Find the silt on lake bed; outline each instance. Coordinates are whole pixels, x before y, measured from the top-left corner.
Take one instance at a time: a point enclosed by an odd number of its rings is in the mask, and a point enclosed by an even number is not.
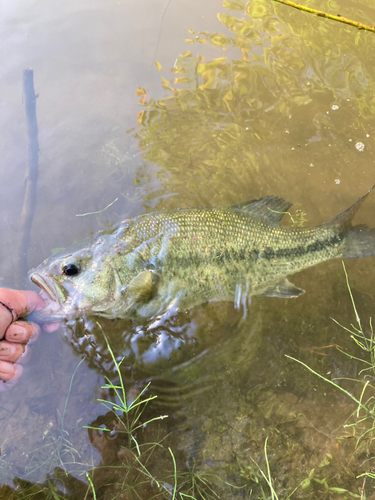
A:
[[[375,256],[375,230],[364,225],[352,226],[351,220],[374,187],[345,211],[325,224],[312,228],[282,227],[279,222],[292,204],[276,196],[270,196],[254,201],[221,208],[197,208],[156,212],[126,220],[116,226],[98,233],[94,238],[82,243],[80,248],[71,249],[52,256],[31,272],[30,279],[42,289],[42,296],[49,301],[48,308],[33,314],[34,321],[59,321],[65,317],[72,318],[85,314],[93,314],[111,318],[134,318],[141,321],[162,314],[168,310],[185,310],[208,301],[233,301],[236,307],[245,306],[250,296],[294,298],[305,292],[291,283],[286,276],[333,258],[355,258]]]

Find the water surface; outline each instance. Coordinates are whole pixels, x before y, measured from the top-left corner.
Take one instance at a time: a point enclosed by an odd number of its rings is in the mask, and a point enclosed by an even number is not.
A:
[[[38,196],[29,252],[29,267],[35,267],[55,249],[65,247],[110,224],[155,209],[229,205],[274,194],[293,202],[292,217],[305,225],[319,225],[346,209],[375,183],[374,151],[374,34],[313,16],[268,0],[199,1],[83,1],[56,3],[28,0],[3,1],[0,6],[2,68],[0,195],[1,214],[1,286],[15,287],[14,269],[26,158],[26,138],[22,91],[22,69],[34,68],[40,148]],[[373,469],[371,439],[362,440],[356,448],[352,428],[344,427],[356,407],[350,398],[285,356],[293,356],[327,377],[357,378],[359,382],[339,382],[359,398],[362,388],[361,362],[338,352],[336,345],[358,358],[366,358],[347,332],[332,321],[332,317],[348,327],[355,319],[340,261],[331,261],[292,277],[294,283],[308,292],[297,300],[253,298],[246,317],[231,304],[205,304],[149,329],[119,322],[101,322],[117,357],[124,356],[124,379],[130,402],[150,380],[148,393],[159,396],[147,405],[143,420],[169,415],[148,425],[135,436],[141,446],[140,461],[161,485],[160,491],[134,457],[123,435],[88,431],[84,426],[113,426],[111,414],[98,400],[114,398],[110,391],[101,389],[106,374],[117,381],[106,344],[98,327],[89,334],[81,324],[44,336],[35,346],[23,380],[12,392],[1,394],[0,481],[6,498],[92,498],[85,473],[100,465],[92,477],[99,498],[172,498],[174,484],[172,452],[178,467],[178,492],[198,498],[271,498],[270,489],[260,470],[267,472],[265,441],[273,486],[281,499],[300,485],[293,498],[330,498],[334,495],[372,495],[372,480],[355,477]],[[346,262],[354,298],[366,329],[373,310],[373,258]],[[374,25],[375,11],[370,0],[308,3],[312,7]],[[372,194],[355,220],[374,226],[375,199]],[[118,201],[102,214],[80,217],[75,215],[101,210],[118,197]],[[25,275],[24,288],[32,288]]]

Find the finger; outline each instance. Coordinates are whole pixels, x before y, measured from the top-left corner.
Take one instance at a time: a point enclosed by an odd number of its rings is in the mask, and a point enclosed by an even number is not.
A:
[[[21,344],[13,343],[5,341],[0,341],[0,362],[5,361],[15,363],[22,355],[25,351],[25,345]]]
[[[45,305],[45,303],[41,296],[35,292],[31,291],[23,291],[0,288],[0,302],[6,307],[10,309],[15,317],[14,319],[25,316],[33,311],[43,309]]]
[[[43,308],[45,304],[43,299],[35,292],[31,291],[23,291],[11,290],[3,288],[0,288],[0,339],[3,338],[5,331],[9,325],[20,317],[23,317],[35,310],[39,310]]]
[[[27,344],[28,342],[32,343],[36,341],[39,336],[40,332],[40,327],[36,324],[31,322],[23,321],[16,321],[10,325],[7,329],[5,333],[5,339],[10,342]]]
[[[12,310],[7,308],[4,304],[0,304],[0,338],[1,340],[4,336],[5,332],[9,325],[13,322],[14,318],[13,315]]]
[[[12,388],[22,375],[23,371],[23,367],[21,365],[8,362],[4,361],[0,361],[0,379],[4,382],[12,381],[13,383],[6,387],[5,388],[5,384],[0,385],[0,391],[8,390],[8,389]]]
[[[10,344],[4,341],[0,342],[0,361],[15,363],[19,364],[24,365],[28,362],[32,354],[32,349],[29,345],[21,344]],[[7,343],[8,345],[3,346]]]

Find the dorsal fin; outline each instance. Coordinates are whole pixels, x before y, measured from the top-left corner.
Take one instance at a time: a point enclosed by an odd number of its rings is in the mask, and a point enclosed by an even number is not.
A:
[[[268,223],[279,225],[281,220],[287,211],[292,205],[291,203],[278,196],[268,196],[257,200],[255,200],[234,205],[231,208],[242,213],[261,219]]]

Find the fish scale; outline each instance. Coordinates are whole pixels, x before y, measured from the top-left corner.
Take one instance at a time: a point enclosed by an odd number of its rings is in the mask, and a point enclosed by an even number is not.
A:
[[[191,303],[194,296],[199,293],[200,301],[203,293],[205,300],[233,300],[237,284],[244,286],[247,282],[249,295],[262,293],[271,284],[288,275],[339,255],[339,227],[306,229],[274,227],[243,213],[237,209],[192,209],[175,213],[163,212],[163,219],[151,229],[152,215],[142,216],[135,221],[136,231],[143,238],[134,244],[151,241],[140,254],[145,262],[160,253],[161,239],[167,235],[168,239],[168,252],[165,258],[158,260],[157,271],[161,269],[166,279],[171,278],[176,280],[176,289],[185,288],[184,302]]]

